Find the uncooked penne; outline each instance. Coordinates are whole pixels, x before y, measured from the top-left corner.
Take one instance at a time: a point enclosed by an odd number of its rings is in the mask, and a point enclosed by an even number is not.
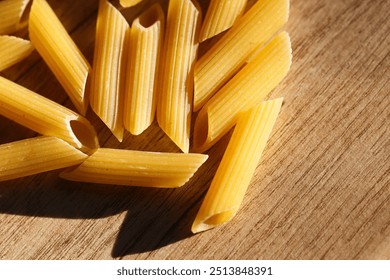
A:
[[[189,146],[191,119],[193,95],[193,67],[197,52],[198,46],[198,38],[201,21],[201,10],[195,1],[187,0],[171,0],[169,3],[167,21],[166,34],[164,40],[164,50],[162,56],[163,59],[159,84],[159,101],[157,107],[157,119],[160,127],[183,152],[189,152]]]
[[[87,80],[90,70],[90,65],[67,32],[62,24],[54,12],[45,0],[34,0],[31,9],[29,20],[29,31],[30,39],[32,43],[49,67],[65,90],[73,104],[80,113],[85,115],[88,105],[88,99],[86,96],[86,88]]]
[[[200,42],[204,41],[230,28],[243,13],[244,13],[247,2],[247,0],[233,0],[235,1],[227,0],[211,0],[201,29],[200,36]]]
[[[287,22],[289,11],[289,0],[262,0],[256,2],[249,11],[245,13],[229,31],[208,51],[198,60],[195,66],[195,70],[194,111],[198,111],[217,90],[221,87],[245,64],[247,57],[251,55],[255,50],[265,43]]]
[[[253,60],[252,60],[206,103],[199,113],[195,122],[193,142],[193,151],[200,152],[204,152],[223,137],[236,123],[239,113],[246,110],[262,101],[282,80],[286,75],[290,67],[292,58],[290,38],[286,32],[282,32],[277,36],[262,49]]]
[[[127,8],[127,7],[131,7],[134,6],[143,1],[144,0],[121,0],[119,1],[121,6]]]
[[[27,40],[22,39],[17,37],[5,35],[0,35],[0,71],[1,71],[21,61],[28,56],[29,56],[34,49],[31,43]]]
[[[98,141],[96,133],[93,127],[86,118],[59,104],[15,83],[0,76],[0,114],[34,131],[46,136],[53,136],[58,137],[84,152],[89,153],[98,147]]]
[[[235,216],[241,204],[259,161],[279,112],[282,104],[282,97],[271,101],[264,102],[241,115],[238,121],[223,157],[193,224],[191,231],[195,233],[210,229],[214,227],[227,222]]]
[[[163,40],[164,28],[164,14],[160,4],[155,4],[133,21],[130,33],[130,46],[127,48],[129,52],[126,74],[126,81],[124,103],[124,110],[123,114],[125,127],[131,134],[138,135],[148,128],[153,121],[155,116],[156,106],[156,98],[159,63]]]
[[[0,2],[0,35],[9,34],[14,33],[23,28],[27,25],[27,21],[23,20],[23,16],[25,12],[27,6],[30,0],[4,0]]]
[[[80,165],[78,167],[67,170],[60,174],[62,178],[74,181],[89,182],[93,183],[151,187],[174,188],[184,185],[207,159],[208,155],[198,154],[170,153],[165,153],[149,152],[100,148]]]
[[[117,139],[121,142],[123,139],[124,130],[123,121],[123,100],[126,54],[125,50],[126,40],[126,32],[129,26],[126,20],[120,12],[111,4],[106,0],[100,0],[96,31],[94,59],[93,61],[91,98],[90,101],[91,106],[94,111],[112,132]]]
[[[37,137],[9,143],[0,145],[0,153],[1,157],[0,164],[0,181],[3,181],[32,175],[49,171],[68,167],[82,163],[88,156],[70,145],[64,141],[56,137],[39,136]]]

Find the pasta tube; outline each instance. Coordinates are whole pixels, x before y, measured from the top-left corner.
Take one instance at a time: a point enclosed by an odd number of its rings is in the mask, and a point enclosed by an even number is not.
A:
[[[55,136],[65,141],[84,152],[90,152],[98,147],[98,142],[96,133],[93,127],[86,118],[51,100],[46,98],[0,76],[0,114],[34,131],[47,136]]]
[[[143,1],[144,0],[121,0],[119,1],[121,6],[127,8],[127,7],[131,7],[134,6]]]
[[[195,76],[194,111],[198,111],[217,90],[224,84],[245,64],[247,57],[251,55],[254,50],[258,48],[266,42],[287,22],[289,10],[289,0],[260,0],[255,3],[220,40],[207,52],[198,60],[195,66]]]
[[[189,152],[189,146],[192,106],[193,94],[193,65],[196,57],[198,46],[198,39],[201,17],[201,12],[196,2],[189,0],[173,0],[169,2],[167,21],[167,28],[164,43],[163,61],[160,85],[159,102],[157,106],[157,119],[160,127],[183,152]]]
[[[29,20],[29,31],[30,39],[32,43],[54,74],[67,93],[70,99],[76,108],[81,114],[85,115],[88,104],[88,99],[85,93],[87,80],[90,70],[90,65],[69,35],[56,15],[49,5],[45,0],[34,0],[31,9]]]
[[[23,21],[23,16],[26,8],[30,0],[4,0],[0,2],[0,35],[9,34],[13,33],[19,30],[27,25],[27,21]]]
[[[0,181],[3,181],[28,176],[53,170],[64,168],[79,164],[87,158],[87,155],[81,152],[59,138],[55,137],[40,136],[35,138],[18,141],[0,145],[0,153],[1,157],[0,166]]]
[[[244,12],[248,0],[233,0],[235,1],[227,0],[211,0],[204,20],[200,34],[200,42],[204,41],[230,28],[236,21]]]
[[[171,188],[175,188],[184,185],[207,159],[208,155],[196,154],[170,153],[165,153],[149,152],[100,148],[79,166],[75,168],[63,172],[59,175],[65,179],[76,181],[106,184],[152,187]]]
[[[0,71],[1,71],[21,61],[28,56],[29,56],[34,49],[30,42],[26,40],[19,38],[11,36],[4,35],[0,37]]]
[[[133,21],[130,36],[130,43],[128,59],[126,74],[125,101],[124,102],[124,125],[127,130],[134,135],[138,135],[144,131],[154,120],[156,108],[156,99],[158,68],[163,37],[164,25],[164,14],[160,6],[156,4],[146,11]]]
[[[196,233],[202,231],[207,230],[219,225],[227,222],[235,216],[241,204],[254,173],[279,112],[282,104],[282,97],[271,101],[264,102],[241,115],[238,121],[214,178],[198,212],[192,227],[192,232]]]
[[[122,105],[123,99],[125,63],[126,59],[124,50],[126,41],[126,31],[129,27],[127,21],[117,9],[106,0],[100,0],[96,31],[95,49],[93,65],[91,98],[90,103],[93,110],[107,126],[118,140],[122,141],[124,132],[123,121],[123,110]]]
[[[199,113],[195,122],[193,142],[193,150],[197,152],[203,152],[208,149],[220,139],[233,127],[237,120],[239,113],[247,110],[254,105],[262,101],[281,81],[286,75],[290,67],[292,58],[291,51],[291,45],[289,35],[285,32],[283,32],[276,37],[264,48],[258,53],[256,57],[252,60],[238,73],[214,96],[209,100]]]

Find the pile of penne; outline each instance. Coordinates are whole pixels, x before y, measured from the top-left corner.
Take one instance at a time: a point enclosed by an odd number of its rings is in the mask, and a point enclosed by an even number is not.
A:
[[[84,182],[138,186],[171,188],[183,186],[208,158],[207,151],[234,127],[233,133],[214,178],[192,226],[193,233],[206,230],[231,220],[238,210],[255,171],[282,104],[282,98],[263,101],[287,74],[291,63],[291,46],[288,33],[280,31],[288,19],[290,0],[258,0],[248,9],[246,0],[211,0],[204,17],[196,0],[169,0],[167,14],[156,0],[152,2],[135,20],[129,23],[118,8],[106,0],[99,0],[93,63],[91,66],[71,38],[46,0],[10,0],[1,0],[0,5],[0,71],[18,63],[36,50],[54,74],[68,95],[78,113],[52,101],[14,82],[0,76],[0,114],[40,134],[35,138],[0,145],[0,182],[62,168],[60,176],[65,179]],[[183,153],[163,153],[112,149],[100,147],[95,129],[85,117],[89,106],[121,142],[125,131],[138,136],[156,120],[159,126],[180,149]],[[223,32],[217,42],[201,57],[197,57],[199,43]],[[30,41],[10,35],[27,26]],[[141,0],[121,0],[122,9],[137,5]],[[193,132],[191,132],[191,118],[197,112]],[[29,4],[27,21],[21,18]]]

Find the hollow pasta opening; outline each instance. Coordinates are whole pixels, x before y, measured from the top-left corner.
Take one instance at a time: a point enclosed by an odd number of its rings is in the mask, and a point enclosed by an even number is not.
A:
[[[31,10],[32,4],[33,1],[29,1],[23,9],[22,7],[21,16],[19,22],[19,26],[23,27],[26,26],[27,26],[28,22],[29,15]]]
[[[194,131],[193,144],[194,150],[199,151],[197,150],[202,150],[202,146],[204,145],[207,140],[209,132],[209,127],[207,111],[202,109],[199,113],[197,118],[195,122]]]
[[[212,226],[216,226],[224,223],[232,219],[236,212],[235,210],[229,210],[231,211],[227,211],[220,213],[216,214],[205,220],[204,223],[205,224]]]
[[[154,24],[158,21],[162,12],[161,8],[157,4],[155,5],[139,16],[139,23],[142,27],[147,28],[151,27]]]
[[[74,135],[80,143],[82,145],[81,150],[88,152],[88,150],[96,150],[99,146],[95,130],[92,126],[85,123],[79,120],[71,120],[70,122],[70,126],[72,131]]]

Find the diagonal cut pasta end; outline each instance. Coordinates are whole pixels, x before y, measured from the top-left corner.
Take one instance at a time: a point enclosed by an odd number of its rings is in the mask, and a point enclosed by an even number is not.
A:
[[[220,225],[224,224],[228,222],[235,216],[237,212],[239,207],[234,207],[234,208],[223,211],[210,216],[205,216],[207,217],[202,216],[202,213],[198,214],[192,226],[191,231],[194,233],[196,233],[208,230]]]

